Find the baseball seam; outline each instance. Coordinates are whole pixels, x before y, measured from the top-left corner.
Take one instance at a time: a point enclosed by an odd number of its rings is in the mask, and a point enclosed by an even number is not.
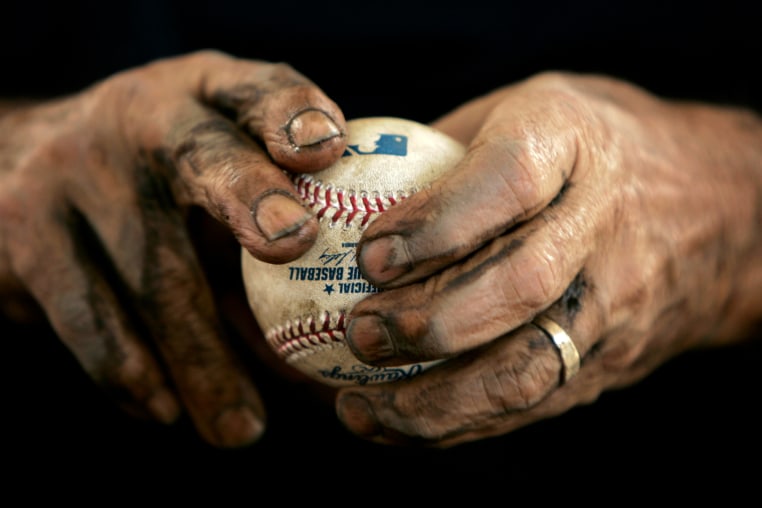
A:
[[[382,194],[376,190],[372,192],[341,188],[318,180],[307,174],[292,174],[292,180],[301,199],[309,207],[313,209],[317,208],[316,215],[319,220],[328,219],[330,228],[340,223],[349,228],[354,224],[362,228],[368,225],[375,215],[384,212],[417,191],[413,188],[409,193],[401,191]],[[266,340],[279,356],[290,361],[333,347],[345,347],[345,314],[342,310],[331,314],[325,310],[320,316],[308,316],[288,321],[284,324],[271,328],[266,335]]]
[[[342,223],[347,227],[359,223],[359,227],[365,227],[374,215],[383,212],[400,201],[405,199],[410,195],[403,191],[393,192],[388,192],[383,195],[378,192],[358,191],[351,189],[345,189],[314,179],[311,175],[303,174],[297,174],[292,177],[298,193],[305,204],[311,208],[317,208],[316,215],[320,221],[325,217],[329,219],[332,225]],[[330,210],[335,210],[332,214],[328,214]],[[415,193],[414,188],[409,194]]]
[[[333,346],[344,345],[345,319],[345,313],[341,311],[332,314],[325,311],[317,318],[311,316],[286,322],[285,325],[280,325],[268,331],[266,339],[279,356],[286,358],[296,355],[303,356],[311,351],[321,350]]]

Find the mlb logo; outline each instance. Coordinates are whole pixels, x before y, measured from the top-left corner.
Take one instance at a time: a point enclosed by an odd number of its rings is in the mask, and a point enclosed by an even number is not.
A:
[[[367,147],[359,145],[349,145],[341,157],[356,155],[368,155],[373,154],[378,155],[407,156],[407,136],[392,134],[379,134],[379,137],[371,147]]]

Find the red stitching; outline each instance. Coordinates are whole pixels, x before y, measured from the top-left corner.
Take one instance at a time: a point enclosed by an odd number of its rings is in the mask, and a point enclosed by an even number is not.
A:
[[[324,312],[317,320],[312,316],[287,322],[284,326],[278,326],[271,329],[268,333],[266,338],[271,347],[283,358],[296,353],[307,350],[314,346],[331,344],[344,342],[345,322],[345,312],[338,312],[332,317],[328,312]]]
[[[367,226],[375,214],[381,213],[385,211],[407,197],[404,192],[392,193],[383,196],[375,192],[371,197],[367,191],[362,191],[358,194],[355,190],[347,190],[335,187],[331,184],[326,184],[306,174],[293,174],[292,178],[296,186],[296,190],[306,205],[313,209],[317,208],[316,214],[318,218],[328,217],[333,224],[341,223],[348,226],[358,220],[361,228]],[[334,213],[328,214],[330,209],[335,209]]]
[[[333,225],[342,221],[347,227],[360,220],[360,227],[366,226],[375,214],[384,212],[408,196],[401,191],[396,194],[390,192],[383,196],[375,192],[371,198],[365,190],[358,193],[353,190],[346,191],[314,179],[310,174],[293,174],[292,178],[296,186],[297,193],[309,208],[318,208],[316,214],[318,218],[329,217]],[[326,311],[317,319],[312,316],[289,321],[284,325],[279,325],[269,330],[266,339],[279,356],[284,358],[296,353],[307,351],[314,346],[337,344],[343,344],[345,333],[345,312],[338,312],[332,316]],[[336,210],[332,215],[327,213],[332,207]]]

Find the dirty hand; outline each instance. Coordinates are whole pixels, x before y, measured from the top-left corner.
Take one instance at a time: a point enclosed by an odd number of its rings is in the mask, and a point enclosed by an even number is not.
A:
[[[692,348],[733,343],[746,337],[762,314],[762,120],[753,113],[738,109],[663,100],[631,85],[607,77],[546,73],[474,100],[437,121],[434,125],[468,145],[468,152],[451,175],[381,215],[364,234],[358,249],[358,263],[368,280],[386,290],[365,299],[351,311],[347,342],[361,360],[379,366],[438,359],[445,361],[406,382],[343,389],[337,396],[337,414],[350,431],[379,442],[419,442],[442,447],[501,434],[593,401],[605,390],[632,384],[675,355]]]
[[[341,155],[345,144],[345,121],[339,108],[315,85],[287,65],[240,60],[221,53],[206,51],[160,61],[119,73],[75,95],[43,103],[16,107],[0,113],[0,312],[17,319],[29,309],[40,309],[55,331],[92,378],[133,413],[170,424],[185,409],[202,437],[214,446],[233,447],[256,441],[265,428],[265,414],[258,392],[235,357],[223,332],[205,274],[200,268],[186,224],[189,209],[201,209],[226,226],[238,242],[259,259],[276,263],[291,261],[309,248],[318,232],[316,220],[302,205],[283,169],[314,171],[329,165]]]

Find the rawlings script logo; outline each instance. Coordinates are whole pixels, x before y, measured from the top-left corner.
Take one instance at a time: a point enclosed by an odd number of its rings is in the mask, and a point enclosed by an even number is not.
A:
[[[407,137],[402,135],[390,134],[379,134],[378,138],[374,143],[373,148],[366,150],[359,145],[348,145],[342,157],[357,155],[368,155],[372,154],[379,155],[407,156]]]
[[[377,383],[395,381],[410,378],[420,373],[423,369],[420,364],[414,364],[409,366],[393,367],[375,367],[359,365],[353,365],[351,371],[343,371],[339,365],[330,370],[320,370],[319,372],[324,378],[349,382],[359,385],[365,385],[369,383]]]

